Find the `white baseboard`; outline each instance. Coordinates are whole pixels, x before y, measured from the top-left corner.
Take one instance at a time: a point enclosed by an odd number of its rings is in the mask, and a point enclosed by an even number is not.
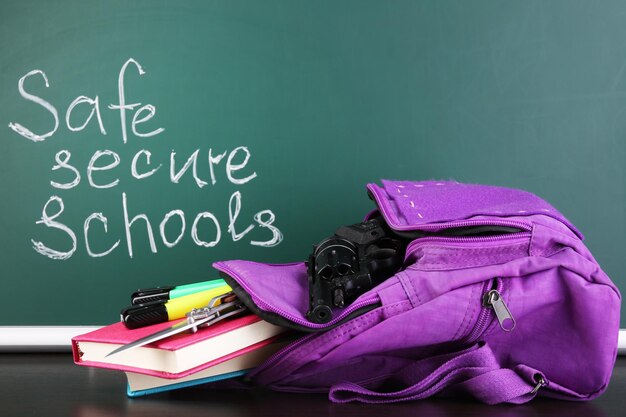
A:
[[[72,337],[95,330],[102,326],[0,326],[0,352],[51,352],[70,351]],[[626,329],[620,329],[618,340],[618,354],[622,355],[626,355]]]
[[[75,336],[95,330],[102,326],[0,326],[0,352],[58,352],[71,351],[71,339]]]

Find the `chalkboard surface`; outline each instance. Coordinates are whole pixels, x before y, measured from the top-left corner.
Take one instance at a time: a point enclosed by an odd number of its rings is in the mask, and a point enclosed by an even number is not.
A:
[[[0,275],[2,294],[0,325],[59,324],[104,324],[115,321],[133,289],[160,284],[181,284],[213,278],[212,261],[236,258],[285,263],[304,259],[313,245],[340,225],[360,220],[373,206],[365,194],[365,184],[380,179],[449,179],[527,189],[548,200],[580,228],[598,261],[623,291],[626,287],[626,11],[623,2],[377,1],[122,1],[93,2],[3,1],[0,5]]]

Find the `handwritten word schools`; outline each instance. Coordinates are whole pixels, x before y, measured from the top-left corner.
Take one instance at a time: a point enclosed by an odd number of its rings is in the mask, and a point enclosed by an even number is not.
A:
[[[158,234],[163,245],[168,248],[175,247],[187,234],[197,246],[210,248],[218,245],[222,238],[223,225],[233,241],[240,241],[256,228],[255,239],[248,237],[249,244],[264,247],[277,246],[283,239],[282,233],[274,224],[277,216],[269,209],[259,210],[247,225],[239,219],[242,203],[241,191],[234,191],[228,201],[228,221],[220,221],[216,215],[209,211],[203,211],[192,216],[191,226],[187,229],[188,218],[182,209],[174,209],[164,214],[159,223]],[[246,184],[258,177],[248,166],[252,154],[246,146],[238,146],[218,154],[211,149],[201,155],[200,148],[191,153],[182,164],[173,149],[169,156],[169,175],[159,171],[164,164],[153,164],[152,153],[147,149],[140,150],[127,160],[133,180],[142,181],[150,177],[167,179],[176,185],[189,170],[198,189],[218,181],[218,170],[223,170],[226,178],[231,184],[239,185]],[[76,188],[81,181],[86,181],[93,190],[122,187],[119,178],[110,179],[124,159],[117,152],[107,149],[95,151],[87,164],[82,176],[69,149],[61,149],[56,152],[51,170],[65,172],[65,182],[50,180],[50,186],[65,193]],[[125,191],[121,191],[121,207],[125,239],[119,238],[113,244],[101,245],[90,239],[90,228],[100,227],[100,235],[108,233],[109,220],[102,212],[93,212],[86,217],[83,223],[82,237],[86,253],[91,257],[102,257],[117,251],[123,239],[129,256],[133,258],[133,233],[141,233],[142,228],[138,224],[143,222],[151,253],[158,253],[156,234],[151,221],[145,213],[131,213],[129,209],[129,197]],[[147,74],[137,60],[130,58],[121,67],[118,78],[118,103],[108,105],[109,110],[119,112],[122,140],[125,145],[131,136],[142,138],[156,137],[166,130],[162,127],[150,130],[145,124],[155,117],[157,108],[153,105],[127,101],[125,91],[125,77],[129,66],[133,65],[140,76]],[[62,248],[31,238],[34,250],[40,254],[56,260],[67,260],[76,252],[80,240],[75,231],[61,218],[65,208],[64,199],[57,195],[51,195],[43,206],[41,218],[35,223],[58,231],[70,244]],[[27,80],[43,79],[46,88],[51,87],[45,71],[37,69],[29,72],[19,79],[17,88],[22,98],[36,104],[50,115],[55,123],[48,132],[38,133],[17,122],[9,122],[9,128],[22,137],[39,144],[52,136],[59,130],[59,113],[56,107],[44,98],[28,92],[24,86]],[[96,123],[100,133],[107,136],[99,98],[80,95],[71,102],[65,111],[65,124],[70,132],[80,132],[90,124]],[[197,165],[207,161],[210,173],[209,177],[201,178],[198,174]],[[71,115],[78,106],[90,108],[90,113],[81,112],[79,116],[85,118],[77,123]],[[110,171],[106,180],[101,179],[104,171]],[[175,236],[171,236],[172,229],[178,232]],[[200,229],[204,230],[205,236],[200,236]],[[175,221],[174,225],[167,226],[171,221]],[[211,231],[207,237],[206,229]]]

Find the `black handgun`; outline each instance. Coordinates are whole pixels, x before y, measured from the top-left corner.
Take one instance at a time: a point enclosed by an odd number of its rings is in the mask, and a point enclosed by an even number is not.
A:
[[[405,246],[403,241],[394,236],[382,218],[376,218],[362,223],[340,227],[333,236],[320,242],[314,249],[308,260],[309,306],[307,317],[311,322],[322,324],[330,321],[333,317],[332,306],[342,308],[357,298],[361,294],[379,284],[397,272],[402,266]]]

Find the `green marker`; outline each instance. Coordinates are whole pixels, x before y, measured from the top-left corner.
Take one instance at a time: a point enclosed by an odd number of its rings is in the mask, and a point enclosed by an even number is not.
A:
[[[212,289],[226,285],[226,282],[222,278],[198,283],[175,286],[161,286],[153,288],[143,289],[139,289],[131,295],[131,304],[134,305],[143,304],[156,301],[167,302],[168,300]]]

